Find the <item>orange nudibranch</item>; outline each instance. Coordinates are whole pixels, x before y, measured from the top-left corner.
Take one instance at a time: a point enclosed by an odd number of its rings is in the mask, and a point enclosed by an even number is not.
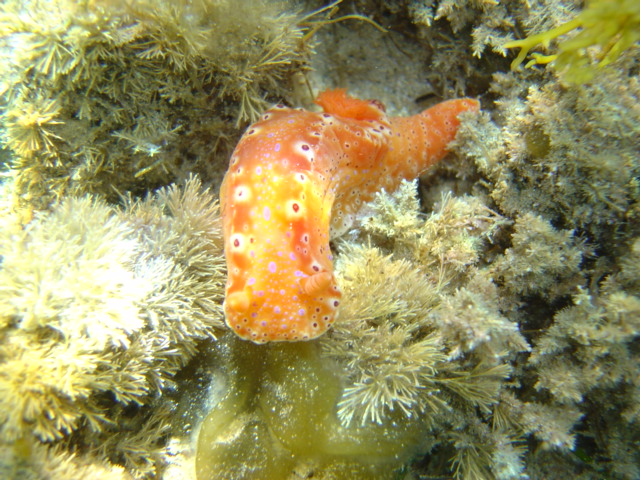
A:
[[[224,307],[227,325],[241,337],[256,342],[309,340],[324,333],[335,320],[341,297],[334,275],[329,240],[347,229],[361,206],[372,199],[378,190],[394,191],[403,179],[413,179],[446,154],[448,144],[455,137],[459,124],[458,113],[479,110],[478,101],[469,98],[446,101],[411,117],[387,117],[381,102],[360,100],[347,95],[344,88],[322,92],[315,101],[325,112],[318,113],[276,105],[265,113],[259,121],[249,127],[234,151],[221,189],[225,250],[228,274]]]

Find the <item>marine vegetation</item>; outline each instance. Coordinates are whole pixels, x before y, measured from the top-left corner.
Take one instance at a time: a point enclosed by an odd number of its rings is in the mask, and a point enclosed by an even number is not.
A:
[[[105,0],[80,3],[50,0],[46,14],[13,1],[2,4],[3,60],[2,158],[10,164],[0,199],[0,478],[318,479],[406,479],[505,480],[562,478],[628,480],[640,479],[640,364],[638,344],[640,336],[640,83],[637,76],[640,52],[636,41],[623,49],[595,44],[584,52],[597,76],[572,84],[557,68],[510,69],[506,41],[550,31],[604,3],[567,0],[467,0],[302,2],[297,7],[273,2],[156,2]],[[308,87],[316,91],[344,87],[361,98],[378,98],[391,116],[412,115],[447,98],[480,95],[482,112],[463,112],[448,156],[417,178],[368,195],[331,239],[333,276],[342,296],[332,328],[311,341],[255,343],[243,340],[224,324],[224,228],[216,198],[239,123],[255,120],[268,102],[309,107],[290,75],[308,69]],[[163,119],[167,136],[133,149],[131,141],[151,117]],[[94,146],[105,155],[98,175],[74,154]],[[551,42],[548,53],[592,30],[585,25]],[[333,20],[365,15],[385,29]],[[74,58],[95,58],[90,76]],[[618,55],[605,69],[597,66],[607,52]],[[275,58],[256,71],[251,67],[262,58]],[[269,39],[286,46],[282,58]],[[259,100],[243,104],[243,91]],[[211,23],[223,11],[229,22]],[[152,158],[144,148],[161,145]],[[188,171],[198,171],[206,190]],[[269,116],[291,111],[277,106]]]
[[[195,355],[198,342],[213,337],[222,324],[221,298],[224,279],[221,228],[217,201],[202,191],[198,180],[190,179],[182,188],[170,187],[139,201],[130,201],[119,211],[95,197],[66,198],[49,213],[39,215],[23,230],[16,216],[3,209],[0,248],[3,260],[0,272],[0,431],[4,450],[13,452],[15,465],[31,464],[37,479],[53,466],[45,461],[33,462],[33,456],[43,453],[39,441],[72,449],[75,444],[91,450],[97,458],[119,462],[129,471],[147,474],[157,469],[155,457],[169,424],[171,404],[159,396],[171,388],[175,374]],[[54,464],[63,459],[52,449],[46,456]],[[12,457],[6,454],[2,469]],[[93,463],[86,458],[78,463]]]
[[[464,153],[473,159],[479,171],[489,179],[488,193],[502,211],[510,215],[532,211],[544,217],[557,226],[570,229],[579,229],[587,234],[592,242],[605,245],[624,232],[632,234],[634,221],[638,219],[640,194],[637,180],[640,170],[637,139],[640,116],[637,101],[640,85],[636,77],[626,78],[626,72],[633,68],[638,48],[622,59],[619,70],[604,69],[596,82],[568,87],[550,79],[542,84],[533,76],[518,80],[511,74],[496,74],[493,90],[503,99],[496,106],[496,111],[503,119],[499,126],[486,113],[478,116],[462,127],[458,141],[463,143]]]
[[[264,375],[241,368],[245,361],[223,360],[237,349],[222,345],[213,364],[242,365],[236,370],[223,370],[221,383],[232,388],[202,424],[197,457],[198,478],[268,478],[270,474],[339,478],[342,470],[348,478],[386,478],[412,471],[415,475],[432,476],[452,474],[457,478],[497,479],[570,477],[632,479],[638,476],[638,362],[637,340],[640,332],[636,259],[638,224],[638,84],[632,74],[637,67],[638,48],[632,45],[592,83],[567,86],[553,70],[494,73],[483,114],[463,116],[453,151],[459,157],[440,164],[421,181],[437,192],[443,179],[455,193],[433,194],[422,189],[423,202],[418,201],[415,184],[403,184],[394,195],[383,191],[359,213],[353,228],[336,241],[335,275],[342,292],[340,311],[332,329],[318,339],[319,353],[310,345],[267,345],[254,356]],[[508,38],[516,24],[547,30],[576,16],[573,2],[523,2],[513,7],[475,2],[431,2],[443,13],[423,42],[433,44],[457,12],[476,33],[492,31]],[[397,424],[397,441],[408,448],[388,451],[398,462],[379,451],[372,437],[356,437],[381,461],[377,464],[351,448],[349,431]],[[304,356],[303,369],[315,364],[317,380],[311,383],[289,363],[273,385],[273,358]],[[471,61],[464,34],[456,40],[453,59],[473,68],[493,59],[485,53]],[[313,406],[318,390],[335,399],[330,407],[302,411],[297,400]],[[403,1],[377,8],[401,18]],[[315,450],[296,447],[310,438],[318,439]],[[260,403],[274,391],[282,402]],[[245,463],[238,455],[249,450],[254,456]],[[257,449],[250,449],[250,438],[261,438]],[[451,49],[433,55],[444,62]],[[330,442],[341,431],[339,448]],[[375,19],[390,29],[371,6]],[[483,9],[482,16],[473,16],[474,9]],[[330,375],[341,378],[336,388]],[[418,427],[420,441],[411,436]]]
[[[297,25],[307,17],[286,10],[280,2],[227,1],[209,0],[195,1],[100,0],[79,2],[67,0],[11,0],[0,5],[0,45],[5,66],[0,73],[1,129],[4,146],[11,151],[11,169],[16,182],[13,202],[28,209],[41,209],[65,196],[96,193],[113,201],[128,190],[137,194],[185,178],[190,171],[220,180],[221,172],[215,160],[225,163],[239,125],[254,120],[271,101],[285,97],[294,83],[293,73],[301,71],[311,50],[303,35],[311,28]]]
[[[516,48],[521,49],[511,65],[512,69],[518,67],[525,59],[531,49],[538,45],[548,48],[551,41],[577,29],[579,33],[569,39],[559,43],[558,53],[549,55],[535,53],[525,67],[553,62],[556,69],[562,73],[565,80],[576,82],[583,82],[593,79],[598,70],[617,60],[622,53],[640,40],[640,4],[633,0],[588,0],[583,10],[573,19],[550,30],[535,34],[523,39],[505,43],[502,47],[507,49]],[[596,61],[592,62],[588,53],[589,47],[598,47],[594,56]]]
[[[461,475],[479,466],[473,457],[475,445],[461,443],[461,431],[483,445],[488,455],[499,444],[519,451],[515,430],[506,427],[494,436],[489,425],[475,423],[476,409],[489,414],[497,403],[503,386],[511,373],[514,353],[530,349],[517,327],[485,299],[486,291],[498,294],[488,278],[480,278],[477,272],[464,293],[453,287],[475,271],[480,252],[491,246],[493,237],[506,222],[479,203],[468,209],[471,200],[445,198],[441,210],[420,221],[414,183],[402,183],[397,194],[378,193],[367,223],[397,241],[398,247],[410,236],[439,244],[438,249],[448,250],[442,241],[465,241],[473,252],[462,265],[460,257],[439,258],[431,267],[420,267],[413,257],[401,259],[376,247],[349,242],[340,247],[336,268],[336,278],[343,291],[340,315],[333,328],[316,342],[262,346],[245,345],[231,337],[215,345],[211,366],[217,365],[215,383],[227,386],[201,427],[196,462],[198,479],[235,478],[287,478],[294,473],[319,478],[394,478],[408,461],[441,445],[453,450]],[[413,217],[413,230],[396,230],[391,223],[398,217],[374,213],[393,210],[412,203],[415,208],[402,214]],[[466,318],[458,318],[460,301],[475,307]],[[248,451],[256,456],[242,463],[239,456]],[[477,334],[461,335],[464,325],[468,330],[473,325]],[[441,226],[448,229],[449,236],[441,236]],[[480,218],[474,229],[468,226]],[[422,254],[418,244],[415,253]]]

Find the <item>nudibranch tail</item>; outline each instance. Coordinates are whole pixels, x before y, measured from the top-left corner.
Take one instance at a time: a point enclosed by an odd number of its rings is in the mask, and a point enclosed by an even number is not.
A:
[[[465,98],[446,101],[435,105],[419,114],[409,117],[396,117],[391,119],[392,128],[394,133],[391,150],[386,159],[386,168],[390,179],[385,186],[388,192],[395,190],[402,179],[414,179],[431,166],[443,158],[447,153],[447,145],[455,138],[459,125],[458,115],[464,111],[479,111],[479,101],[472,99]]]
[[[414,178],[446,154],[446,146],[454,137],[458,127],[457,116],[460,112],[479,109],[476,100],[464,99],[445,102],[413,117],[389,119],[381,102],[350,98],[342,88],[321,93],[316,102],[323,107],[323,113],[295,110],[279,105],[266,112],[258,122],[250,126],[233,153],[221,190],[228,276],[224,309],[227,323],[240,337],[256,342],[309,340],[324,333],[335,320],[341,296],[334,277],[329,238],[347,229],[361,205],[370,200],[381,187],[394,190],[403,178]]]

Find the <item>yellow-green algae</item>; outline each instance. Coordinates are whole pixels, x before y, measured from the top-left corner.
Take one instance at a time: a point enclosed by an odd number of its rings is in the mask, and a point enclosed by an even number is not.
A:
[[[238,339],[230,333],[216,344],[217,358],[214,363],[230,365],[223,373],[226,394],[210,412],[202,424],[198,440],[196,466],[197,480],[212,480],[232,478],[258,480],[295,478],[312,476],[319,479],[393,479],[406,462],[419,451],[426,437],[427,426],[424,420],[404,416],[398,412],[389,416],[383,424],[374,423],[341,425],[336,412],[336,405],[341,393],[341,381],[336,366],[322,356],[317,342],[258,346]]]
[[[591,0],[586,2],[585,8],[575,18],[547,31],[531,35],[523,39],[504,43],[503,49],[520,48],[520,52],[510,65],[512,69],[517,68],[525,59],[530,50],[540,44],[546,48],[552,40],[579,29],[575,36],[561,42],[557,54],[545,55],[533,52],[532,59],[527,62],[526,67],[554,62],[558,71],[564,71],[564,79],[574,82],[588,82],[597,74],[597,68],[602,68],[617,60],[624,51],[640,40],[640,3],[636,0]],[[586,50],[595,46],[598,50],[592,63]]]

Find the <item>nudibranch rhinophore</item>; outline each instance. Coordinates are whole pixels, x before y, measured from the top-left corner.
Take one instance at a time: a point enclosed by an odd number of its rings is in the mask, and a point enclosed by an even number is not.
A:
[[[329,240],[347,229],[361,206],[383,188],[388,192],[394,191],[403,179],[413,179],[446,154],[448,144],[455,136],[459,123],[457,117],[461,112],[479,110],[478,101],[468,98],[446,101],[411,117],[387,117],[383,105],[377,101],[365,101],[348,96],[343,88],[322,92],[315,101],[325,112],[319,113],[277,105],[264,113],[260,120],[248,128],[233,153],[221,190],[225,250],[228,274],[224,307],[227,325],[241,337],[256,342],[309,340],[324,333],[335,320],[341,297],[334,275]]]

